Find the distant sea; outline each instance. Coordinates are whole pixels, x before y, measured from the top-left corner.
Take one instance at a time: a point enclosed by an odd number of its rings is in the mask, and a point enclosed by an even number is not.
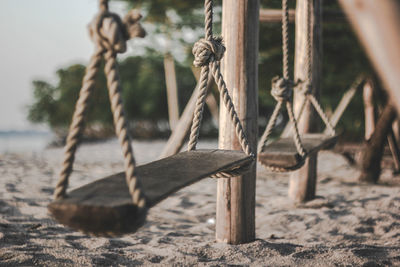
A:
[[[0,131],[0,154],[9,153],[37,152],[44,150],[48,144],[52,141],[53,137],[52,133],[43,131]]]

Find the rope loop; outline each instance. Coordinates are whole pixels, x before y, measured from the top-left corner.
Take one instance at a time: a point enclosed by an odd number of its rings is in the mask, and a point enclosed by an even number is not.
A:
[[[195,58],[193,63],[195,67],[200,67],[208,65],[210,62],[219,61],[223,58],[224,53],[226,49],[223,43],[222,37],[213,37],[209,40],[203,39],[203,38],[196,42],[193,47],[192,51]]]
[[[293,81],[280,77],[277,76],[272,79],[272,85],[271,94],[277,102],[283,102],[290,101],[291,95],[292,97],[293,87]]]

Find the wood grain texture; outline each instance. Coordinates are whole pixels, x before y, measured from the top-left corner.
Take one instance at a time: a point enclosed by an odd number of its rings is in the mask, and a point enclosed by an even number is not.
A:
[[[259,19],[259,0],[223,0],[222,34],[226,48],[225,55],[222,62],[223,74],[230,94],[252,150],[256,151],[258,132],[257,122],[258,110],[258,51]],[[248,174],[232,179],[218,179],[217,202],[216,231],[216,238],[218,242],[237,244],[253,241],[255,237],[255,192],[256,164],[254,164]],[[220,105],[219,147],[223,149],[240,149],[240,145],[236,136],[234,127],[224,105]]]
[[[301,158],[297,151],[296,147],[292,138],[282,138],[275,141],[265,146],[264,150],[259,154],[258,158],[261,163],[266,166],[280,166],[286,168],[290,168],[299,164]],[[337,140],[337,136],[329,136],[321,134],[307,134],[302,136],[302,142],[305,148],[309,154],[313,154],[323,149],[329,149],[335,144]]]
[[[81,187],[70,192],[67,198],[52,203],[47,207],[55,219],[61,223],[78,230],[95,235],[114,236],[134,232],[145,222],[146,210],[139,210],[132,202],[125,179],[125,173],[121,172]],[[173,156],[144,165],[138,166],[136,170],[138,178],[147,201],[147,210],[180,189],[220,171],[226,170],[252,163],[252,158],[239,151],[217,150],[196,150],[198,151],[183,152]]]

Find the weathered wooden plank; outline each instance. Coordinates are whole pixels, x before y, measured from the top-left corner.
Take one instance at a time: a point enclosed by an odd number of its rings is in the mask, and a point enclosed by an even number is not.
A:
[[[261,163],[266,166],[278,166],[286,168],[290,168],[298,165],[300,161],[300,157],[295,146],[293,138],[285,138],[279,139],[267,145],[261,153],[259,153],[258,158]],[[309,154],[313,154],[323,149],[327,149],[331,147],[335,144],[337,140],[337,136],[329,136],[321,134],[305,134],[301,139],[303,144],[305,148]]]
[[[226,48],[226,52],[222,62],[223,70],[223,75],[240,120],[243,126],[253,151],[256,151],[257,143],[258,89],[258,51],[259,19],[259,0],[223,0],[222,33]],[[255,195],[256,163],[248,173],[237,178],[231,179],[218,179],[216,229],[216,238],[218,242],[237,244],[253,241],[255,237]],[[229,114],[224,105],[220,105],[219,147],[225,149],[240,149],[240,145],[236,136],[235,128],[232,124]]]
[[[132,202],[125,179],[125,173],[121,172],[81,187],[71,191],[66,199],[55,201],[48,206],[49,210],[58,221],[74,229],[97,235],[114,236],[136,231],[145,221],[146,211],[140,211]],[[196,150],[198,151],[183,152],[176,155],[137,167],[136,172],[147,201],[147,208],[150,208],[180,189],[220,171],[228,170],[235,167],[252,163],[252,158],[239,151],[217,150]]]

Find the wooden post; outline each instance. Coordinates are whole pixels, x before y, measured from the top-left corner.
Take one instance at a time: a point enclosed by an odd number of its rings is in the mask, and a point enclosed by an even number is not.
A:
[[[372,62],[375,69],[383,82],[385,90],[387,90],[399,114],[400,114],[400,92],[399,88],[400,80],[400,13],[400,3],[396,0],[338,0],[347,15],[355,31],[365,48],[369,57]]]
[[[260,9],[260,22],[265,23],[282,23],[282,10],[280,9]],[[294,22],[295,20],[295,10],[291,9],[289,11],[289,22]]]
[[[278,9],[260,9],[260,22],[263,23],[281,23],[282,21],[282,10]],[[323,12],[324,22],[325,23],[346,23],[346,20],[344,15],[343,12],[335,10],[327,10]],[[295,22],[295,15],[296,11],[290,8],[289,13],[289,22]]]
[[[375,129],[375,116],[374,95],[374,91],[373,87],[374,87],[373,81],[369,78],[365,84],[364,83],[363,92],[364,111],[365,127],[365,140],[369,140]]]
[[[223,74],[231,96],[253,151],[256,152],[257,142],[258,92],[258,70],[259,0],[223,0],[222,25],[222,33],[226,47],[226,51],[223,60]],[[227,179],[219,179],[217,193],[216,238],[218,242],[237,244],[254,241],[255,237],[255,194],[256,164],[253,164],[251,170],[243,176]],[[240,150],[241,147],[235,134],[235,130],[225,107],[220,105],[220,124],[219,145],[220,149],[229,149]]]
[[[316,0],[297,0],[296,14],[295,67],[294,80],[305,80],[307,76],[307,41],[308,27],[307,14],[309,5],[309,1],[313,3],[310,11],[312,24],[311,34],[312,44],[312,82],[315,96],[319,97],[320,80],[321,72],[322,42],[322,32],[320,27],[321,23],[322,7],[322,0]],[[288,193],[289,198],[297,202],[303,202],[315,198],[317,171],[317,153],[309,155],[304,166],[291,174]],[[316,122],[316,113],[311,105],[307,105],[304,110],[301,118],[298,123],[299,129],[301,133],[306,133],[318,131],[318,125]],[[298,114],[304,97],[295,90],[294,99],[294,105],[295,113]]]
[[[178,91],[176,78],[174,58],[168,52],[164,57],[164,62],[165,76],[167,92],[169,122],[171,131],[174,130],[179,120],[179,110]]]
[[[390,150],[391,150],[392,157],[394,162],[394,166],[395,170],[394,171],[395,173],[399,173],[400,169],[400,150],[398,146],[393,129],[391,128],[387,137],[388,142]]]
[[[381,171],[381,163],[385,141],[391,129],[392,124],[396,117],[396,111],[392,104],[388,101],[381,114],[377,122],[376,129],[373,133],[363,149],[361,159],[361,172],[359,178],[360,181],[364,182],[375,183],[378,181]]]

